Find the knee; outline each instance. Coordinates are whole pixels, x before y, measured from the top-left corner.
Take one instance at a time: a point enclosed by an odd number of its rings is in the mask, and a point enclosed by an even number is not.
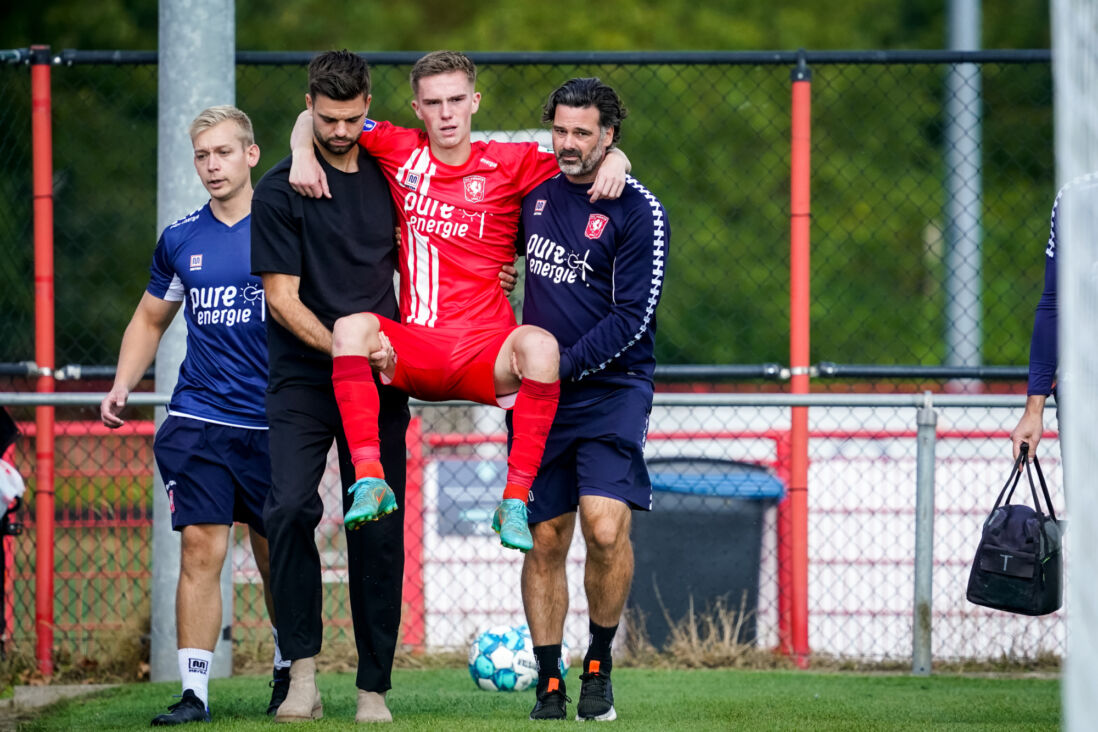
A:
[[[515,344],[515,351],[525,373],[534,374],[535,368],[542,373],[542,379],[549,371],[554,377],[559,371],[559,346],[554,336],[549,332],[535,326],[523,326],[524,331]]]
[[[333,355],[365,354],[366,344],[369,339],[376,336],[380,329],[380,324],[376,316],[370,313],[358,313],[341,317],[334,322],[333,329]]]
[[[628,546],[629,539],[628,527],[610,517],[601,517],[590,525],[585,538],[589,554],[601,557],[607,557],[619,552]]]
[[[181,540],[181,571],[185,574],[196,577],[220,573],[224,561],[227,554],[228,540],[228,527],[208,525],[193,525],[184,527]]]
[[[528,559],[541,566],[549,566],[565,563],[570,543],[570,535],[566,536],[554,527],[544,524],[536,524],[531,527],[534,547],[527,554]]]

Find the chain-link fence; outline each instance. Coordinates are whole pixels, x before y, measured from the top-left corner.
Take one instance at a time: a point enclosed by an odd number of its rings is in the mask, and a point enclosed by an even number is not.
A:
[[[975,297],[977,327],[965,332],[986,365],[1019,366],[1027,361],[1029,323],[1040,289],[1049,210],[1054,192],[1050,70],[1047,52],[978,54],[806,54],[812,77],[812,362],[928,366],[948,365],[952,305],[961,294]],[[477,56],[483,100],[474,125],[483,131],[540,129],[540,104],[555,85],[575,75],[598,75],[619,90],[630,109],[621,140],[638,178],[663,200],[674,232],[659,316],[658,357],[662,365],[787,363],[789,344],[789,186],[790,76],[796,54],[589,55]],[[122,332],[143,289],[156,234],[156,55],[64,52],[52,68],[57,364],[113,364]],[[910,656],[915,445],[913,409],[812,409],[809,456],[809,641],[814,651],[877,661]],[[141,637],[148,622],[152,412],[136,413],[126,433],[101,430],[92,407],[58,409],[54,652],[95,659]],[[499,489],[494,474],[503,456],[499,413],[472,407],[422,407],[412,434],[403,640],[411,647],[443,648],[461,645],[479,624],[519,620],[518,561],[488,536],[483,504]],[[957,600],[982,511],[998,481],[1014,412],[975,408],[945,412],[939,426],[935,656],[957,658],[1063,653],[1061,617],[1021,622],[984,612]],[[671,597],[696,593],[698,607],[724,593],[733,608],[746,596],[755,606],[753,632],[763,644],[777,643],[779,595],[774,497],[726,496],[695,506],[671,486],[665,514],[705,512],[722,518],[726,579],[672,588],[670,567],[647,564],[640,542],[635,592],[650,591],[659,601],[640,608],[650,629],[681,616]],[[29,72],[25,63],[0,64],[0,240],[7,242],[0,270],[0,391],[33,389],[16,364],[34,360]],[[788,407],[657,406],[647,451],[689,473],[688,458],[729,461],[708,467],[737,485],[743,461],[762,464],[784,483],[790,424]],[[980,245],[973,280],[952,282],[954,222],[949,219],[950,176],[958,164],[946,141],[959,139],[947,114],[946,77],[960,62],[978,64],[980,127],[959,132],[977,140],[976,181]],[[255,179],[285,154],[290,126],[303,103],[306,56],[240,54],[236,103],[252,116],[263,155]],[[13,459],[29,479],[25,535],[9,538],[7,638],[20,647],[34,640],[34,412],[24,407],[12,410],[25,429]],[[335,472],[321,485],[329,511],[317,535],[326,566],[328,643],[350,638]],[[413,126],[407,77],[413,56],[373,57],[373,117]],[[237,643],[266,643],[267,625],[253,566],[238,535],[235,567]],[[944,381],[910,369],[896,379],[815,381],[815,389],[898,391],[946,388]],[[570,564],[569,642],[583,646],[582,554],[576,546]],[[697,377],[689,390],[775,391],[779,386],[756,382],[714,385]],[[1058,447],[1042,442],[1054,484],[1059,485]],[[59,382],[59,389],[105,390],[106,381]]]

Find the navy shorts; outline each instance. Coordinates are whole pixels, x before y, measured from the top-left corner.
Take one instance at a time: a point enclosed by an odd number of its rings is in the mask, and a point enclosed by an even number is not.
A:
[[[174,531],[193,524],[214,524],[231,525],[234,521],[247,524],[261,536],[266,536],[262,519],[263,508],[270,485],[271,475],[267,430],[227,426],[186,417],[168,416],[159,429],[154,440],[154,453],[168,496]]]
[[[545,521],[576,510],[582,495],[604,496],[624,502],[635,510],[652,510],[652,488],[643,454],[652,402],[651,388],[618,387],[600,391],[577,404],[561,404],[558,408],[547,442],[541,466],[532,487],[528,508],[530,524]]]

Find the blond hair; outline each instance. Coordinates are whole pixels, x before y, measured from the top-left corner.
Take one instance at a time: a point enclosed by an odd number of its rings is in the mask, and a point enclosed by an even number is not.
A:
[[[244,112],[232,105],[216,105],[203,110],[192,122],[189,128],[189,134],[192,140],[200,134],[225,121],[232,121],[236,123],[239,131],[238,138],[245,149],[254,144],[254,132],[251,120]]]
[[[459,52],[442,50],[429,53],[419,59],[414,65],[410,74],[410,81],[413,93],[418,95],[418,82],[424,78],[457,71],[463,72],[470,83],[475,86],[477,73],[475,65],[469,57]]]

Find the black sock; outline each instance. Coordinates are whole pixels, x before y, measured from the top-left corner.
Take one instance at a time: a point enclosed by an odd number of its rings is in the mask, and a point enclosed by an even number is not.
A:
[[[609,674],[612,667],[611,647],[613,639],[619,626],[606,627],[598,625],[593,622],[589,622],[590,638],[590,645],[584,659],[584,669],[587,670],[590,661],[594,660],[599,662],[599,671],[604,674]]]
[[[538,689],[545,689],[549,679],[554,677],[560,679],[560,664],[562,652],[561,643],[533,647],[533,651],[537,662],[538,672]]]

